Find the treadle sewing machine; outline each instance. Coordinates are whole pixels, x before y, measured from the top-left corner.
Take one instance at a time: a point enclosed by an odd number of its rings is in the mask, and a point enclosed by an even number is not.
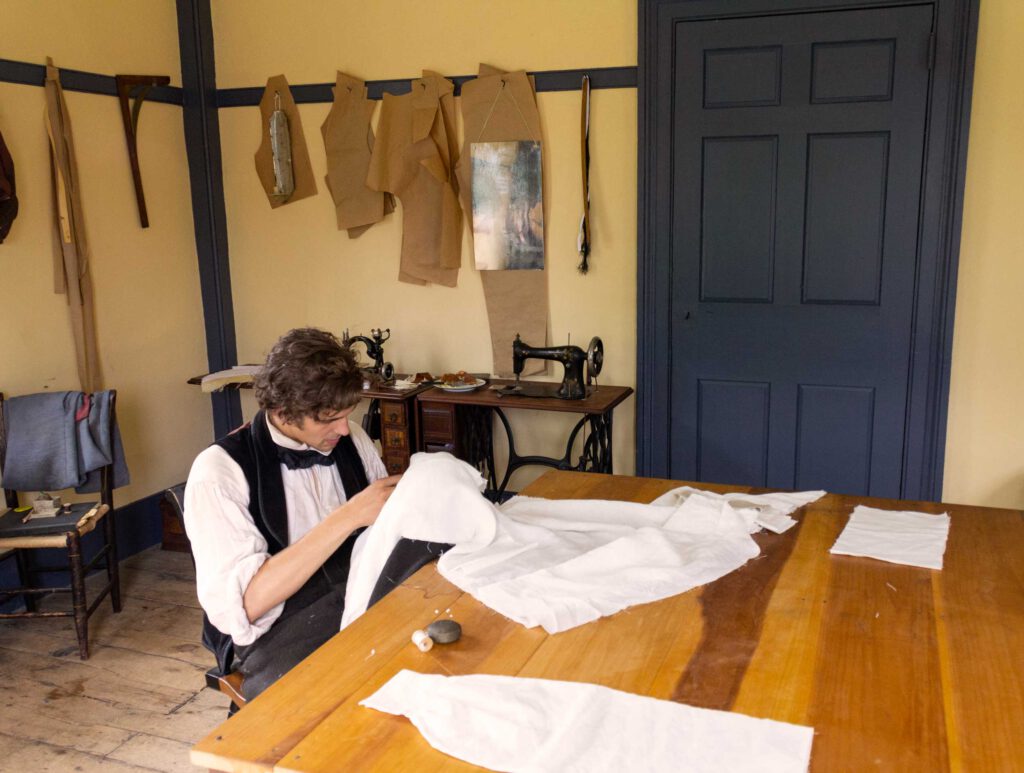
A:
[[[593,337],[586,351],[577,346],[571,345],[547,347],[534,347],[524,343],[517,333],[513,343],[513,372],[515,376],[515,383],[496,390],[501,396],[540,397],[552,397],[551,388],[541,384],[522,384],[520,379],[526,360],[531,358],[554,361],[562,364],[564,372],[562,381],[553,396],[566,400],[581,400],[587,397],[593,378],[600,373],[603,363],[603,343],[599,337]]]
[[[513,472],[523,466],[538,465],[560,469],[612,473],[612,411],[634,391],[629,387],[596,384],[594,380],[603,366],[603,343],[594,337],[586,351],[576,346],[530,347],[517,336],[513,345],[513,370],[517,380],[494,379],[490,389],[453,392],[433,388],[417,396],[420,415],[420,451],[448,451],[486,472],[489,488],[499,497],[504,495]],[[520,410],[584,414],[568,433],[561,457],[521,454],[517,452],[512,426],[504,413],[508,410]],[[559,362],[566,369],[561,383],[525,381],[520,380],[526,360],[532,357]],[[508,442],[507,465],[501,478],[494,467],[492,417],[496,417],[502,426]],[[577,453],[576,440],[585,429],[582,449]]]
[[[385,383],[392,381],[394,376],[394,366],[389,362],[384,361],[384,352],[383,345],[390,337],[390,329],[370,329],[371,338],[363,335],[349,336],[348,328],[343,332],[342,345],[351,349],[356,342],[364,344],[367,356],[375,363],[367,371],[375,376],[381,381]]]
[[[384,360],[384,342],[390,338],[390,328],[384,329],[371,329],[369,337],[362,335],[350,336],[347,328],[342,334],[342,345],[350,349],[358,342],[365,346],[367,357],[373,360],[373,365],[362,369],[364,373],[363,391],[370,399],[361,423],[363,428],[371,439],[381,441],[385,463],[390,473],[402,472],[407,467],[410,450],[410,430],[404,400],[400,393],[391,394],[390,386],[394,380],[394,365]],[[382,399],[389,407],[382,421]]]

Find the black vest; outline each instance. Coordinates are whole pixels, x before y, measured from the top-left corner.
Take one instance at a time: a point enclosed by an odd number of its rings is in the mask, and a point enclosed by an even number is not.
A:
[[[260,410],[250,423],[216,442],[241,468],[248,484],[250,493],[248,508],[256,526],[266,541],[270,555],[278,553],[290,544],[287,511],[280,460],[268,427],[265,412]],[[278,623],[301,610],[347,580],[353,544],[361,529],[353,532],[296,593],[287,600]],[[342,436],[331,454],[339,473],[348,500],[368,486],[366,473],[351,436]],[[230,672],[233,654],[231,638],[214,627],[204,615],[203,643],[214,652],[223,673]]]

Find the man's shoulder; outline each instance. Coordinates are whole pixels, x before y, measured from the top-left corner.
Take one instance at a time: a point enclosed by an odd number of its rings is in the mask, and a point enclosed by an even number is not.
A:
[[[214,443],[198,454],[192,465],[188,478],[190,484],[202,482],[219,484],[228,483],[245,483],[245,477],[240,466],[220,444]]]

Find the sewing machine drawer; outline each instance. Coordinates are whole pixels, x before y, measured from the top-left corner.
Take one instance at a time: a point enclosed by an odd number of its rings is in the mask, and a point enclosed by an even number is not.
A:
[[[409,464],[409,455],[404,453],[397,452],[393,453],[385,453],[383,456],[383,461],[388,474],[392,475],[404,473]]]
[[[381,406],[381,414],[383,423],[402,426],[406,426],[406,407],[404,403],[386,401]]]
[[[409,448],[407,434],[404,428],[397,428],[385,425],[382,431],[382,446],[385,451],[389,449],[404,450],[407,452]]]
[[[430,403],[423,402],[421,406],[421,413],[423,440],[426,444],[432,441],[438,441],[450,443],[454,437],[454,406],[448,404]]]

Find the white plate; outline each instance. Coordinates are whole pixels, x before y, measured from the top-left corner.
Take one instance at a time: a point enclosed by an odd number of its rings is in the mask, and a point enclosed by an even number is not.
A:
[[[474,384],[452,385],[448,385],[439,381],[434,383],[437,387],[447,392],[467,392],[475,390],[487,382],[483,379],[477,378]]]

